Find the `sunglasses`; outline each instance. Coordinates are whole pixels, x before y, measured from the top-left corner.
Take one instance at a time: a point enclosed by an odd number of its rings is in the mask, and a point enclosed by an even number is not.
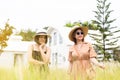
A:
[[[85,33],[81,32],[76,32],[77,35],[83,35]]]

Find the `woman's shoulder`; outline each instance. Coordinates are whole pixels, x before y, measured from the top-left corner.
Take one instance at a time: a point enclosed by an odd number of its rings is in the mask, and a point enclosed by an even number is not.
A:
[[[29,45],[29,46],[33,46],[35,44],[32,43],[30,44]]]
[[[73,51],[74,50],[74,46],[76,45],[73,45],[69,47],[69,51]]]
[[[32,47],[33,47],[37,44],[34,43],[32,43],[27,46]]]
[[[92,43],[88,42],[85,42],[83,43],[90,47],[92,46]]]
[[[72,48],[76,45],[73,45],[68,48]]]
[[[91,44],[90,42],[84,42],[84,44],[92,45]]]

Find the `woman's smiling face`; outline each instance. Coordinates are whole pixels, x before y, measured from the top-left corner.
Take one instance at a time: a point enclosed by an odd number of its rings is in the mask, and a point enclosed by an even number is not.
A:
[[[82,30],[81,29],[77,29],[79,30],[76,30],[75,34],[75,38],[78,40],[82,40],[84,37],[84,35],[82,34],[84,34]]]

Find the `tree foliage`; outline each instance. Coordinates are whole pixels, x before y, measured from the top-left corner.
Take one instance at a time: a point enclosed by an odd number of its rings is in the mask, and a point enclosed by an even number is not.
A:
[[[20,32],[19,32],[15,35],[19,35],[22,36],[22,41],[32,41],[33,39],[33,37],[36,33],[36,31],[33,31],[30,29],[25,30],[21,29]]]
[[[10,36],[13,32],[13,29],[15,29],[13,26],[9,25],[8,20],[5,24],[4,28],[2,28],[4,29],[0,28],[0,54],[3,50],[3,48],[7,47],[7,41],[8,41]]]
[[[110,19],[110,15],[112,11],[113,13],[113,10],[109,10],[111,4],[109,1],[107,4],[107,0],[97,0],[97,10],[92,12],[96,13],[95,14],[95,16],[96,20],[92,20],[92,21],[95,25],[96,23],[98,28],[99,33],[97,34],[100,36],[96,36],[96,33],[91,34],[90,37],[92,37],[96,42],[96,44],[95,45],[98,52],[99,53],[104,55],[104,56],[103,60],[107,60],[108,61],[111,57],[112,53],[111,55],[112,52],[110,52],[116,49],[120,47],[118,46],[117,45],[118,38],[120,38],[120,36],[116,36],[116,33],[120,32],[120,29],[116,29],[119,27],[115,26],[116,27],[111,26],[111,22],[112,23],[117,19]]]
[[[92,30],[98,30],[98,28],[96,24],[95,24],[91,21],[85,21],[83,22],[79,21],[75,21],[77,22],[72,22],[74,23],[70,22],[66,23],[65,26],[66,27],[70,27],[71,28],[77,25],[79,26],[83,26],[87,27]]]

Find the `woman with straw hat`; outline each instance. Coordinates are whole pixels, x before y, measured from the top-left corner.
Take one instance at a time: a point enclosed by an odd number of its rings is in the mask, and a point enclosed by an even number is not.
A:
[[[95,72],[91,63],[95,64],[95,65],[99,66],[99,67],[104,69],[105,68],[104,65],[100,64],[96,59],[96,57],[97,55],[95,51],[90,43],[84,41],[84,39],[88,32],[88,28],[87,27],[79,26],[74,26],[72,30],[70,31],[69,35],[69,39],[74,42],[74,45],[69,48],[69,54],[68,59],[70,63],[69,68],[69,72],[71,80],[93,80],[95,76]]]
[[[36,43],[31,44],[28,49],[28,59],[31,67],[35,69],[33,70],[38,70],[39,68],[39,71],[48,71],[48,65],[50,61],[50,56],[51,50],[50,49],[46,44],[48,40],[48,38],[51,36],[49,35],[44,31],[41,31],[37,33],[34,37],[34,42]]]

